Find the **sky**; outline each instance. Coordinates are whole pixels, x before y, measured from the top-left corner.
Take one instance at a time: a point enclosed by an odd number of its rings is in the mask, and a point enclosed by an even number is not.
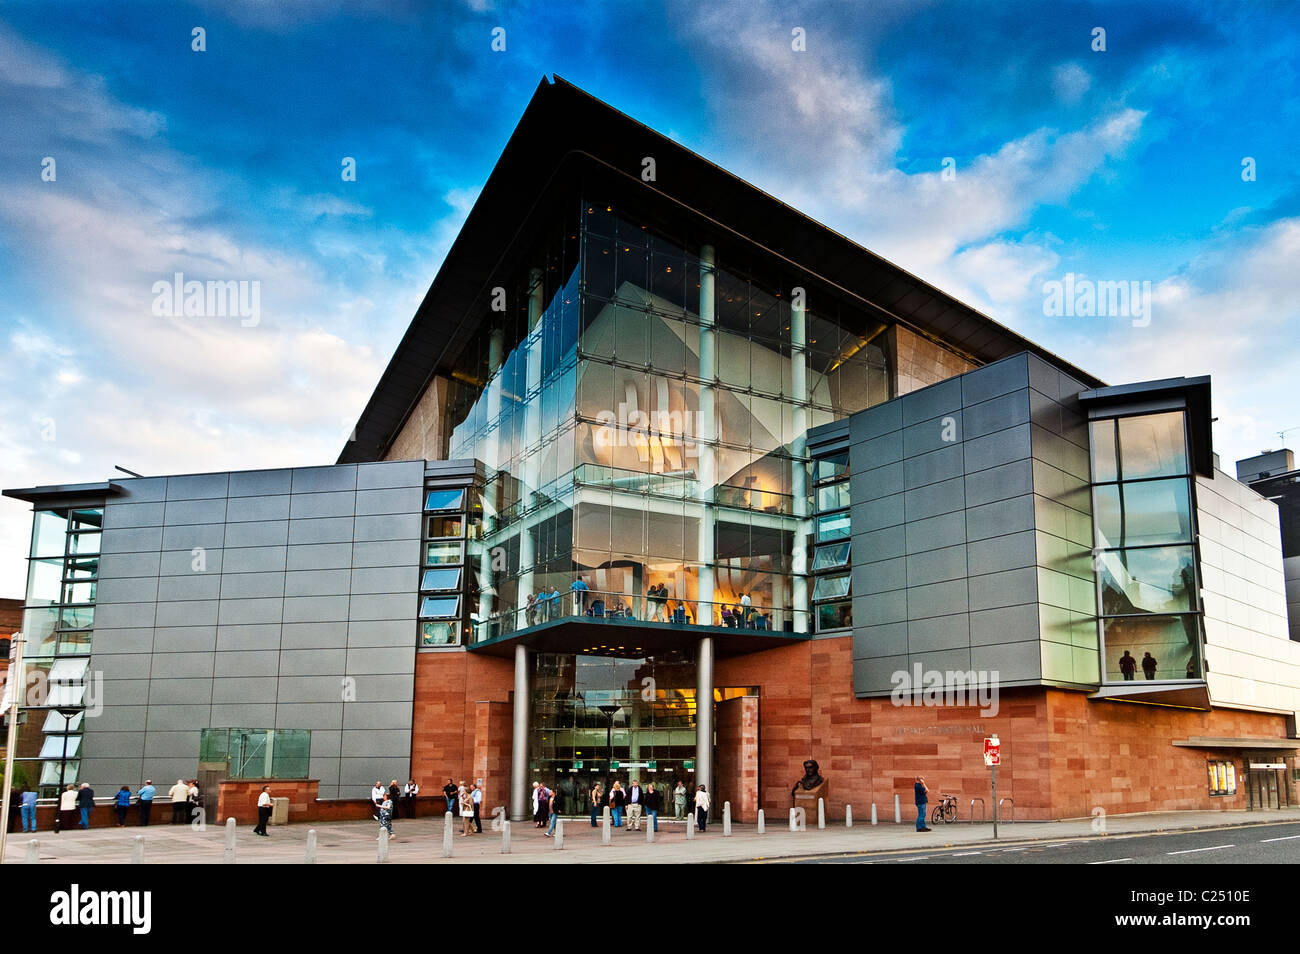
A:
[[[0,488],[106,480],[118,465],[145,475],[333,463],[539,81],[555,73],[1110,383],[1212,374],[1215,448],[1229,472],[1235,459],[1300,441],[1300,167],[1300,3],[811,2],[658,0],[572,3],[479,0],[457,3],[267,0],[8,2],[0,13]],[[179,273],[187,280],[258,283],[256,315],[166,315],[155,286]],[[1046,289],[1072,275],[1075,282],[1123,281],[1150,290],[1145,316],[1052,314]],[[30,526],[29,505],[0,499],[0,597],[22,597]]]

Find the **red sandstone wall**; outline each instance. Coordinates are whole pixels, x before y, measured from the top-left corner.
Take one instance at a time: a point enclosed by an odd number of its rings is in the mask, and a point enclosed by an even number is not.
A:
[[[474,718],[475,728],[473,769],[475,778],[484,778],[483,807],[480,814],[485,818],[490,818],[494,809],[499,806],[509,807],[510,774],[512,757],[513,707],[512,703],[481,701],[474,704]]]
[[[730,800],[733,821],[753,822],[757,821],[759,778],[759,700],[754,697],[739,697],[717,704],[715,716],[716,758],[714,803],[717,807],[717,818],[721,820],[721,805]]]
[[[432,796],[440,792],[449,776],[457,781],[480,777],[485,779],[485,804],[508,804],[511,709],[509,703],[513,689],[513,662],[507,660],[465,652],[417,653],[415,674],[411,772],[421,785],[424,794]],[[475,739],[480,731],[477,702],[506,703],[504,723],[495,723],[490,715],[484,727],[493,733],[485,737],[499,746],[504,754],[484,752],[481,771]]]

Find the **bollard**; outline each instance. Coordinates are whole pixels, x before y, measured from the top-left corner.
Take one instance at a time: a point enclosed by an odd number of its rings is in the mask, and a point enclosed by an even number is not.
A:
[[[611,821],[611,813],[610,808],[606,805],[602,818],[601,839],[601,843],[607,846],[611,844],[611,836],[612,832]]]
[[[145,857],[145,844],[143,835],[136,835],[133,840],[131,864],[143,864]]]
[[[236,860],[236,821],[234,817],[228,817],[225,826],[225,842],[223,856],[223,863],[228,864],[234,864]]]
[[[563,818],[557,818],[556,827],[554,834],[554,849],[558,850],[562,850],[563,846],[564,832],[564,822]]]
[[[388,862],[388,833],[386,828],[381,827],[379,831],[377,842],[377,862],[382,864]]]
[[[653,826],[654,819],[647,818],[646,838],[647,844],[654,844],[654,824]]]
[[[790,808],[790,816],[789,821],[790,831],[806,831],[806,810],[802,807]]]
[[[853,818],[851,804],[846,804],[845,824],[847,828],[853,828]]]
[[[688,817],[686,821],[686,840],[695,840],[696,824],[693,817]]]
[[[728,838],[731,834],[731,809],[729,801],[724,801],[723,810],[723,836]]]
[[[305,864],[315,864],[317,857],[317,833],[315,829],[309,829],[307,833],[305,856]]]
[[[757,830],[758,834],[762,834],[765,833],[765,815],[764,810],[760,809],[758,810]]]
[[[871,806],[871,824],[874,826],[878,824],[877,808],[874,801]]]
[[[39,843],[37,839],[30,839],[27,844],[24,862],[28,864],[37,864],[39,861]]]
[[[895,794],[894,799],[894,820],[895,824],[901,824],[901,815],[900,798],[898,794]]]
[[[825,808],[824,799],[819,797],[817,806],[818,812],[818,820],[817,825],[819,830],[824,830],[826,826]]]
[[[444,858],[449,858],[453,856],[454,833],[453,829],[454,817],[452,812],[448,811],[444,817],[444,824],[443,843],[441,855]]]
[[[511,854],[510,836],[511,824],[509,820],[503,818],[501,825],[501,844],[500,853],[505,854]]]

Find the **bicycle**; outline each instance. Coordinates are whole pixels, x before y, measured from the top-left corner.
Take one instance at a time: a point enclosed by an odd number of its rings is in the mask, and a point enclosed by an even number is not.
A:
[[[941,820],[945,823],[955,822],[957,818],[957,806],[958,796],[953,794],[941,794],[939,803],[933,810],[931,820],[932,824],[938,824]]]

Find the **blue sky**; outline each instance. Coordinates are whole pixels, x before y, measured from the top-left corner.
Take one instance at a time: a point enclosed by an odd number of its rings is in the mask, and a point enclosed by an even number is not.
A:
[[[554,72],[1111,382],[1206,372],[1214,376],[1215,444],[1225,463],[1282,443],[1275,432],[1300,425],[1296,328],[1300,326],[1299,7],[1291,3],[707,3],[390,3],[241,0],[188,3],[7,3],[0,7],[0,331],[3,337],[0,487],[105,479],[116,463],[146,474],[332,462],[539,80]],[[152,284],[179,271],[192,278],[260,281],[261,321],[153,315]],[[1046,317],[1043,284],[1066,276],[1152,283],[1151,323],[1141,328],[1124,318]],[[21,596],[29,513],[22,503],[0,500],[0,595]],[[357,159],[356,182],[341,180],[342,157]],[[191,50],[193,27],[206,30],[206,51]],[[505,29],[506,51],[491,50],[494,28]],[[1255,159],[1255,181],[1242,181],[1243,158]],[[55,181],[41,179],[44,157],[55,159]],[[1093,51],[1093,28],[1105,29],[1106,50]],[[790,48],[794,28],[805,30],[806,50]]]

